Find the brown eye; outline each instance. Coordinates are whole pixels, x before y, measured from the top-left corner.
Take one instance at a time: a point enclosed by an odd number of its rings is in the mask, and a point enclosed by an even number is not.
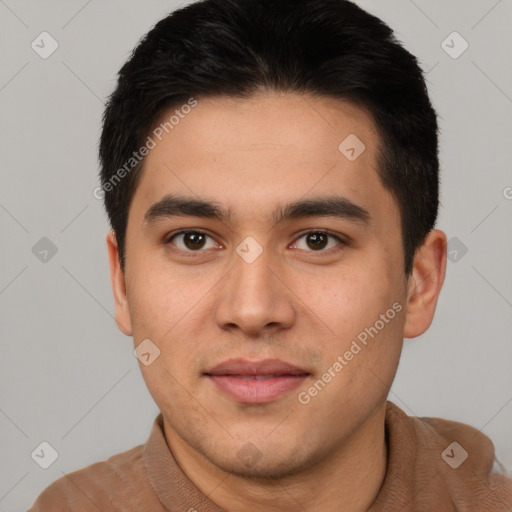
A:
[[[332,234],[322,231],[312,231],[302,235],[294,244],[297,248],[315,252],[328,252],[323,249],[330,249],[337,246],[340,248],[345,244],[342,239]],[[303,240],[305,243],[300,244],[299,240]]]
[[[205,234],[192,232],[184,234],[183,242],[186,247],[192,250],[196,249],[200,249],[204,246],[205,240]]]
[[[166,243],[171,243],[181,250],[188,252],[198,252],[202,249],[215,247],[215,243],[211,237],[205,233],[198,231],[183,231],[176,234],[169,239]],[[211,241],[209,246],[206,244],[209,238]]]
[[[328,243],[328,235],[324,233],[318,232],[314,233],[310,233],[306,235],[306,242],[310,248],[315,249],[324,249]]]

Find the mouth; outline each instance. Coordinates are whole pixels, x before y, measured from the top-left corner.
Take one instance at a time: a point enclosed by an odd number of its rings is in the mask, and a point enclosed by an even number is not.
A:
[[[251,404],[260,404],[274,401],[301,385],[311,374],[306,370],[277,359],[268,359],[260,361],[250,361],[243,359],[230,359],[216,366],[203,374],[215,385],[217,390],[240,403]]]

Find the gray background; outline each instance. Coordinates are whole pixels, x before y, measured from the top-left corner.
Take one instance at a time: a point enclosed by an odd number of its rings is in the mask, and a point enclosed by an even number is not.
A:
[[[147,390],[132,352],[132,339],[121,334],[115,326],[104,236],[109,228],[100,202],[91,193],[98,184],[97,144],[104,101],[114,86],[116,74],[141,36],[164,15],[187,2],[106,0],[0,0],[0,59],[1,157],[0,222],[2,231],[0,287],[1,390],[0,401],[0,511],[26,510],[47,485],[64,474],[145,442],[158,410]],[[452,256],[433,325],[425,335],[405,342],[403,357],[389,398],[412,415],[445,417],[474,425],[493,439],[504,466],[512,472],[512,199],[512,94],[512,1],[362,0],[357,3],[390,24],[406,47],[418,56],[425,71],[433,103],[440,116],[442,181],[439,227],[448,234]],[[59,458],[47,469],[42,469],[30,456],[43,440],[55,447]],[[44,60],[30,46],[43,30],[49,32],[59,45],[53,54]],[[470,44],[459,58],[453,58],[441,47],[444,40],[455,30]],[[45,236],[57,247],[56,255],[48,254],[44,263],[31,249]],[[447,39],[452,53],[461,50],[461,40]]]

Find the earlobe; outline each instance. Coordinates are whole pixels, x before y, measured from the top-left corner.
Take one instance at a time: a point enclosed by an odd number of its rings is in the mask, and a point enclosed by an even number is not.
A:
[[[107,234],[106,239],[109,261],[111,282],[115,306],[115,319],[118,327],[126,336],[132,336],[132,326],[126,291],[124,272],[121,267],[118,250],[118,246],[116,236],[114,230],[110,230]]]
[[[446,269],[446,251],[447,245],[446,236],[443,231],[435,229],[430,231],[421,247],[417,250],[414,259],[413,268],[408,283],[408,292],[404,333],[404,338],[413,338],[422,334],[428,329],[432,322],[440,292],[444,281]]]

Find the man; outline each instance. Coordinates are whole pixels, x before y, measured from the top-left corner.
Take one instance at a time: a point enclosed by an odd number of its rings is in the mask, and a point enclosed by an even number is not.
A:
[[[345,0],[205,0],[180,9],[158,23],[143,39],[122,69],[105,113],[100,148],[102,186],[95,193],[103,196],[112,227],[107,240],[118,328],[133,339],[143,377],[160,410],[147,443],[60,478],[41,494],[31,510],[266,511],[509,511],[512,506],[512,482],[493,472],[493,443],[475,428],[448,420],[410,417],[386,399],[398,366],[403,340],[423,334],[432,321],[446,269],[446,235],[435,227],[438,207],[437,123],[417,60],[397,43],[387,25]]]

